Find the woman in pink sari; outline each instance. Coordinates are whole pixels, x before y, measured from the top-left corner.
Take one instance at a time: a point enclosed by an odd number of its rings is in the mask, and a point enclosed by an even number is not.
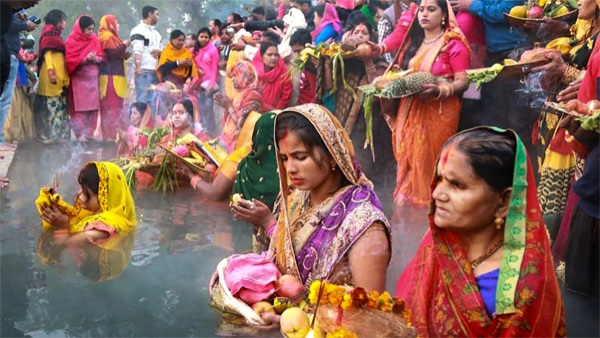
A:
[[[66,60],[67,70],[71,79],[71,84],[69,88],[68,103],[71,121],[71,127],[77,139],[82,140],[93,138],[93,134],[97,124],[97,115],[100,108],[99,87],[99,64],[104,61],[105,55],[99,40],[94,32],[95,22],[89,15],[81,15],[74,24],[72,33],[68,37],[65,44],[66,48]]]

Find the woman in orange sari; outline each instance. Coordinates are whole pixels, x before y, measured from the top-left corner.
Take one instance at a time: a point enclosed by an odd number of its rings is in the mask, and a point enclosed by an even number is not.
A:
[[[106,62],[101,64],[99,81],[102,137],[106,140],[115,140],[122,116],[123,108],[123,99],[128,97],[128,93],[129,89],[125,75],[125,60],[128,56],[126,50],[130,44],[129,40],[121,40],[118,34],[118,24],[114,15],[107,15],[102,17],[100,21],[99,36],[100,44],[106,55]]]
[[[397,165],[397,183],[394,193],[394,199],[401,204],[427,205],[430,199],[428,185],[434,171],[435,160],[444,141],[457,131],[461,106],[460,96],[467,87],[465,70],[469,67],[470,53],[466,39],[458,27],[451,7],[446,0],[423,0],[419,6],[412,4],[410,9],[403,15],[393,33],[375,50],[379,55],[399,49],[394,64],[400,65],[402,69],[410,69],[432,73],[434,76],[446,78],[447,82],[423,85],[424,90],[419,94],[402,98],[396,115],[391,111],[385,111],[388,124],[392,131],[392,142]]]
[[[396,296],[405,300],[407,306],[412,312],[412,323],[422,336],[517,337],[553,337],[566,335],[563,304],[550,250],[550,242],[537,197],[533,170],[524,146],[515,132],[486,127],[479,127],[456,135],[444,144],[431,188],[432,200],[429,218],[430,229],[425,235],[415,255],[397,283]]]

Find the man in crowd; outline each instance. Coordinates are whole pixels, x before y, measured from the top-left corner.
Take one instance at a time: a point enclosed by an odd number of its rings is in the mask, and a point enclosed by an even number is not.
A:
[[[142,19],[140,23],[131,30],[130,37],[135,64],[135,79],[136,101],[150,104],[152,100],[152,91],[148,88],[153,84],[159,83],[155,73],[161,50],[161,35],[155,27],[159,18],[158,9],[152,6],[144,6],[142,10]]]
[[[220,41],[220,33],[222,26],[223,28],[223,23],[218,19],[214,19],[209,22],[209,28],[211,32],[212,36],[212,41],[215,45],[217,47]]]
[[[315,28],[314,17],[314,10],[311,3],[311,0],[291,0],[290,3],[291,7],[296,8],[301,10],[305,17],[307,25],[307,29],[312,32]]]

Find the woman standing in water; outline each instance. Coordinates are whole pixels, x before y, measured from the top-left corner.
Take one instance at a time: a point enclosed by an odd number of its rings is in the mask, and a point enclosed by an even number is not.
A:
[[[351,142],[337,119],[323,107],[315,104],[307,104],[285,110],[278,115],[275,122],[276,149],[281,192],[279,217],[275,218],[268,207],[261,203],[237,203],[232,206],[234,214],[241,219],[263,228],[271,239],[269,251],[274,253],[274,259],[281,273],[293,275],[307,287],[312,281],[326,279],[333,283],[359,286],[369,290],[384,291],[386,283],[386,271],[391,255],[390,228],[371,183],[356,166]]]
[[[387,121],[392,131],[392,142],[397,165],[397,181],[393,199],[401,204],[427,205],[430,201],[429,184],[441,146],[445,140],[457,131],[461,105],[460,96],[467,87],[466,72],[470,62],[468,43],[458,27],[450,4],[445,0],[424,0],[418,5],[413,3],[409,11],[405,12],[393,33],[376,49],[378,54],[400,50],[396,56],[395,62],[404,70],[410,69],[428,72],[437,77],[444,77],[448,82],[424,85],[421,93],[400,99],[398,111],[385,111]]]
[[[67,97],[65,89],[69,86],[70,81],[65,62],[65,45],[61,35],[66,23],[66,14],[60,10],[54,8],[44,17],[45,25],[40,36],[38,66],[39,82],[37,88],[37,94],[34,102],[35,120],[38,140],[44,143],[49,143],[61,141],[68,141],[70,137],[70,131],[69,118],[67,110]]]
[[[407,306],[412,312],[412,323],[422,336],[533,337],[553,337],[566,335],[562,297],[557,281],[550,249],[550,242],[537,197],[533,171],[524,146],[515,132],[483,127],[459,133],[443,145],[431,191],[432,201],[429,218],[430,228],[424,237],[417,252],[397,283],[396,296],[405,300]]]
[[[101,110],[101,122],[102,136],[104,140],[115,140],[122,116],[123,108],[123,100],[128,97],[128,87],[127,80],[125,76],[125,59],[128,57],[126,49],[130,44],[129,40],[121,40],[118,34],[118,23],[114,15],[106,15],[100,19],[99,39],[102,47],[107,59],[100,67],[100,88]]]

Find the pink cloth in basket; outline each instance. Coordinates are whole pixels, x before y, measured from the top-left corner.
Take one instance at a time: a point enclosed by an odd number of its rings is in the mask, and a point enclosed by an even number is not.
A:
[[[227,286],[233,295],[238,297],[249,305],[269,298],[276,291],[276,283],[281,274],[278,270],[275,264],[268,260],[264,256],[257,254],[251,253],[249,254],[238,254],[231,257],[225,270],[225,281]]]

